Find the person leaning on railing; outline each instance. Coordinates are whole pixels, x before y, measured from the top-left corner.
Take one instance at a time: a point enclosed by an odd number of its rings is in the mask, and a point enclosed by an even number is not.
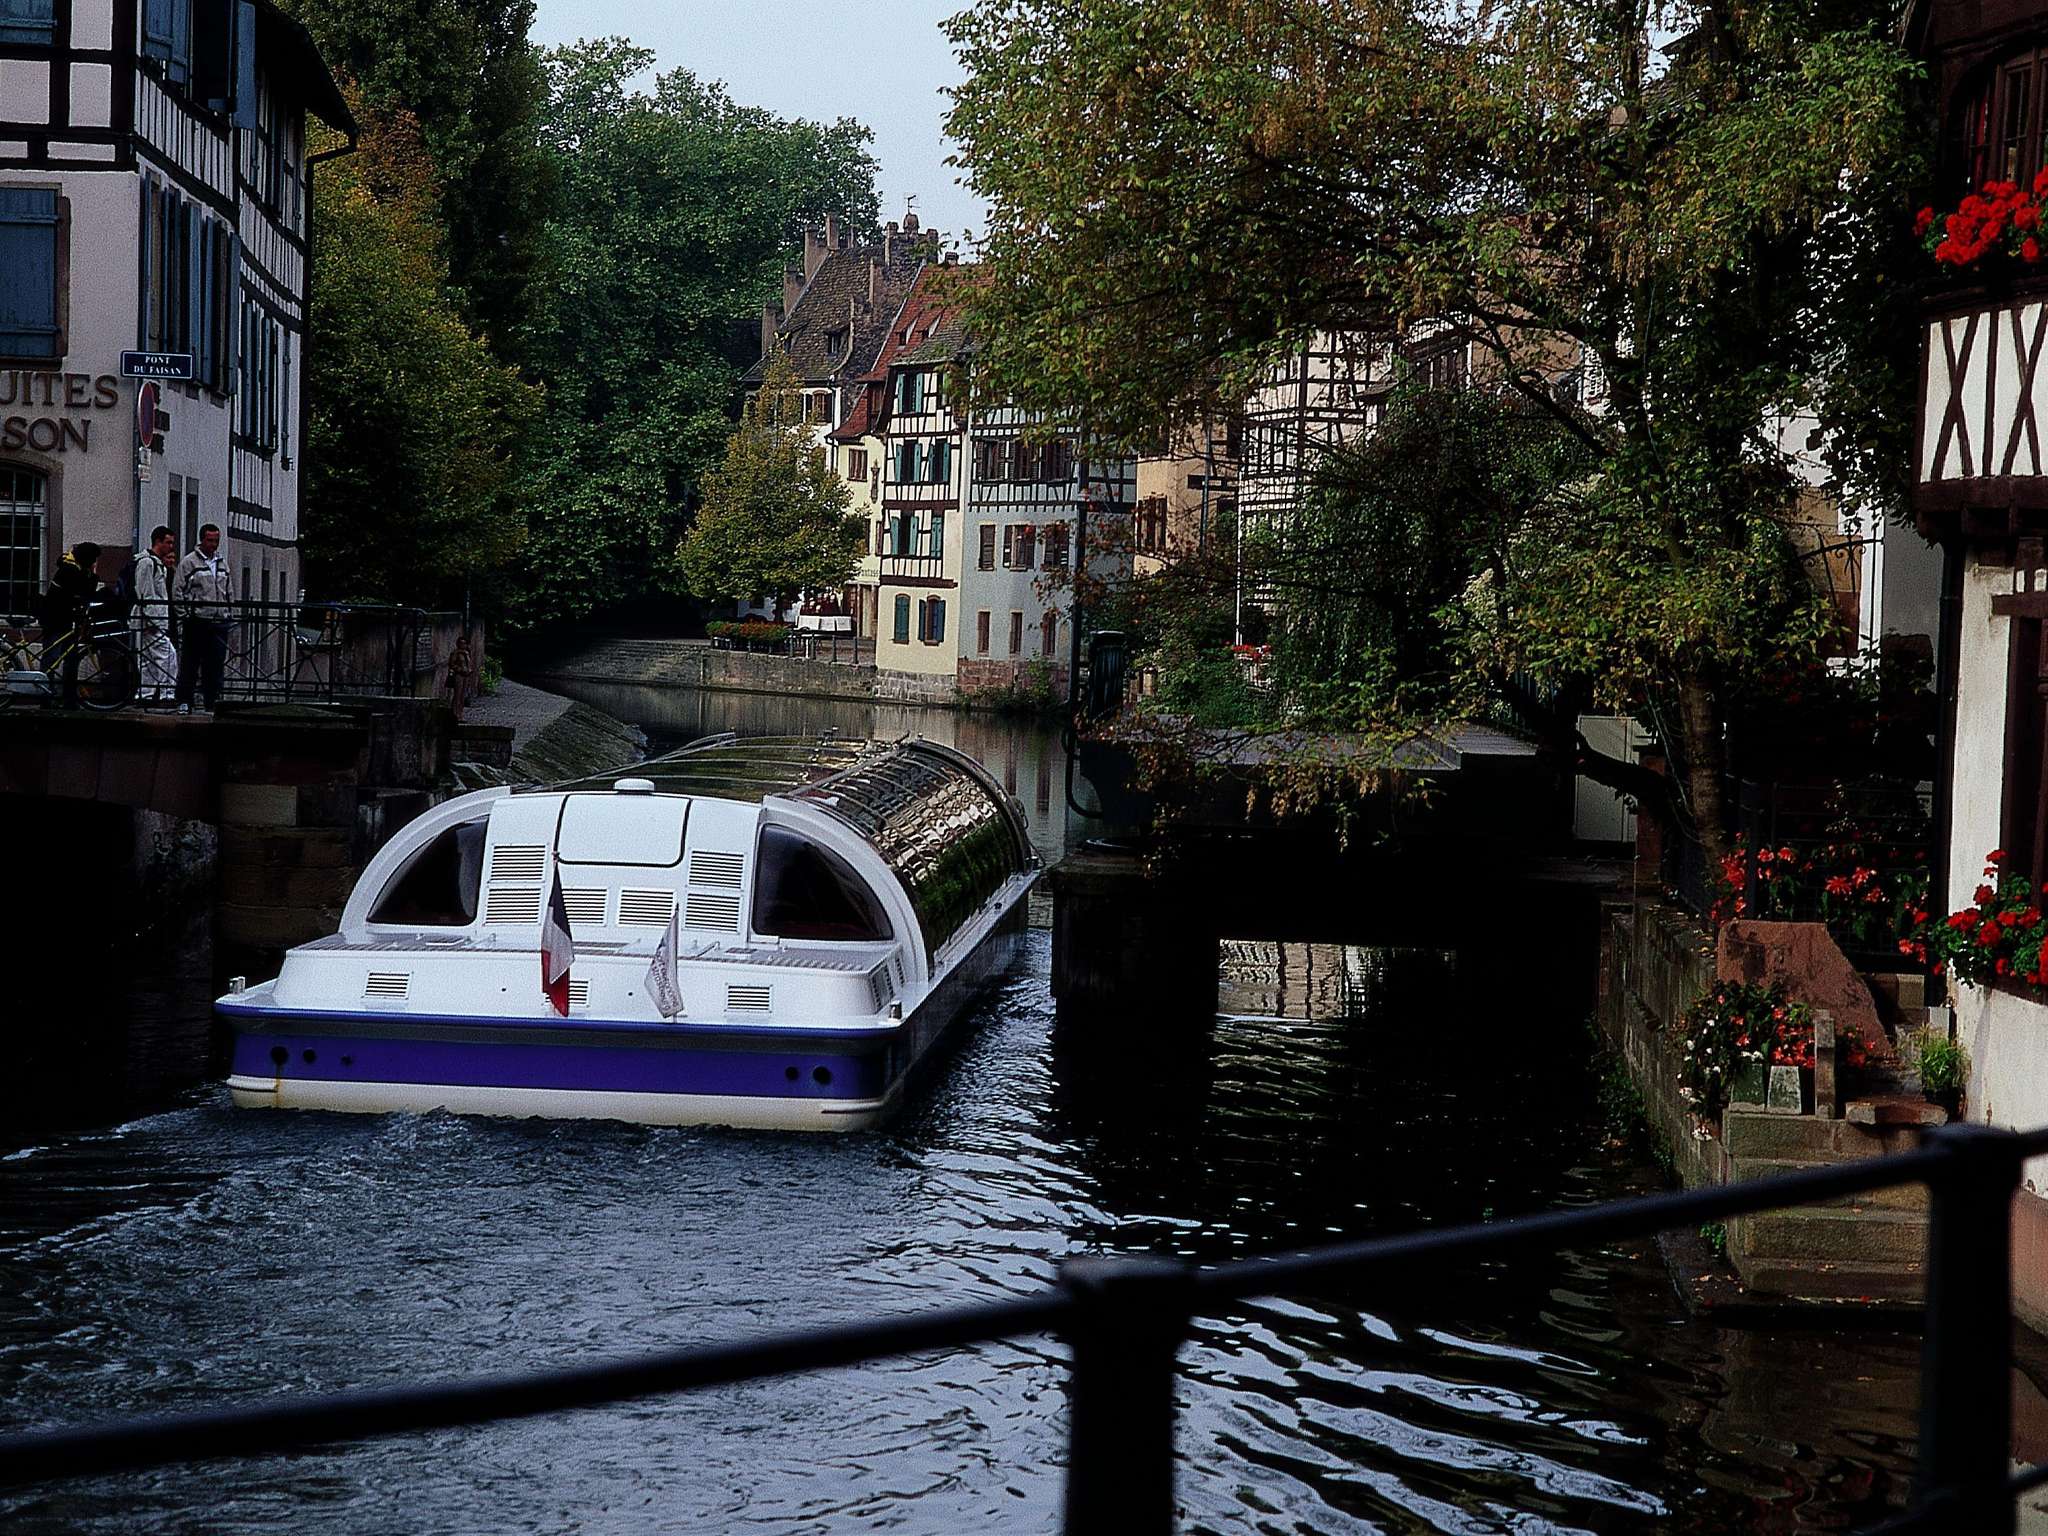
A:
[[[217,709],[233,620],[231,583],[227,564],[218,552],[222,536],[217,525],[208,523],[201,528],[198,547],[179,560],[172,583],[171,597],[182,632],[176,693],[179,714],[190,714],[195,689],[203,689],[206,710]]]
[[[137,558],[133,567],[134,621],[141,674],[139,699],[145,708],[167,707],[172,703],[177,671],[176,644],[170,600],[173,564],[176,558],[176,536],[168,526],[160,525],[153,530],[149,546]]]

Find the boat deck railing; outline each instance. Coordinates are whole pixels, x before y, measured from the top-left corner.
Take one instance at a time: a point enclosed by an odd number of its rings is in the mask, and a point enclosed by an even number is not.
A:
[[[0,1436],[0,1485],[27,1485],[495,1422],[1041,1334],[1059,1335],[1071,1349],[1065,1531],[1113,1536],[1162,1536],[1174,1528],[1175,1357],[1196,1316],[1216,1317],[1255,1297],[1364,1289],[1379,1279],[1626,1239],[1916,1183],[1931,1192],[1917,1477],[1909,1506],[1867,1532],[2013,1533],[2018,1496],[2048,1485],[2048,1465],[2010,1471],[2012,1408],[2011,1208],[2025,1159],[2048,1153],[2048,1128],[2022,1133],[1968,1124],[1935,1130],[1913,1151],[1761,1179],[1201,1267],[1166,1258],[1071,1259],[1044,1293],[993,1303],[850,1323],[528,1374],[251,1403],[228,1408]]]

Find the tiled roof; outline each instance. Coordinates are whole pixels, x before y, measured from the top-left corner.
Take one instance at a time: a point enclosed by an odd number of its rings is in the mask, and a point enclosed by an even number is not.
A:
[[[960,271],[959,267],[927,261],[913,280],[899,312],[892,317],[874,361],[858,382],[862,387],[839,427],[831,435],[835,441],[855,441],[876,428],[877,411],[870,408],[870,397],[886,402],[885,390],[866,386],[885,386],[892,365],[909,360],[930,361],[922,354],[936,340],[960,333],[957,321],[940,300],[941,274]]]
[[[814,385],[859,378],[872,367],[894,317],[929,252],[929,244],[899,236],[890,243],[888,261],[883,265],[884,243],[853,244],[827,253],[775,334],[803,382]],[[760,382],[765,363],[757,361],[744,376],[747,383]],[[870,303],[870,263],[880,266]]]

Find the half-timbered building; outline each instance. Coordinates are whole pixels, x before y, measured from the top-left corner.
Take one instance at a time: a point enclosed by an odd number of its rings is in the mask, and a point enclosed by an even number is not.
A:
[[[84,540],[105,545],[109,570],[158,523],[170,524],[189,548],[203,523],[219,524],[239,592],[251,597],[283,597],[298,590],[298,493],[303,431],[309,193],[305,127],[309,111],[353,139],[350,113],[305,29],[267,0],[0,0],[0,613],[27,612],[61,549]],[[123,353],[170,354],[130,369],[164,372],[155,419],[138,420],[138,379],[123,371]]]
[[[1912,496],[1917,522],[1943,548],[1942,685],[1948,702],[1947,773],[1936,807],[1946,832],[1945,903],[1967,906],[1990,852],[2003,850],[2004,868],[2040,885],[2048,876],[2048,472],[2048,367],[2048,275],[1993,256],[1962,269],[1924,307]],[[1908,13],[1906,41],[1927,62],[1940,111],[1936,208],[1954,208],[1963,195],[1996,180],[2028,186],[2044,166],[2042,92],[2048,85],[2048,5],[2041,0],[1919,0]],[[2019,978],[1999,978],[1989,985],[1952,987],[1957,1034],[1971,1057],[1964,1113],[1973,1121],[2026,1129],[2048,1123],[2048,1003]],[[2015,1302],[2035,1326],[2048,1325],[2048,1160],[2034,1161],[2015,1204]]]

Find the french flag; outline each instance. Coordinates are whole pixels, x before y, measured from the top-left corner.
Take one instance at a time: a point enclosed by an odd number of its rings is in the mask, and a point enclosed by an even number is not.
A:
[[[566,1016],[569,1010],[570,971],[576,955],[558,870],[554,871],[548,907],[541,926],[540,943],[541,978],[544,993],[558,1015]]]

